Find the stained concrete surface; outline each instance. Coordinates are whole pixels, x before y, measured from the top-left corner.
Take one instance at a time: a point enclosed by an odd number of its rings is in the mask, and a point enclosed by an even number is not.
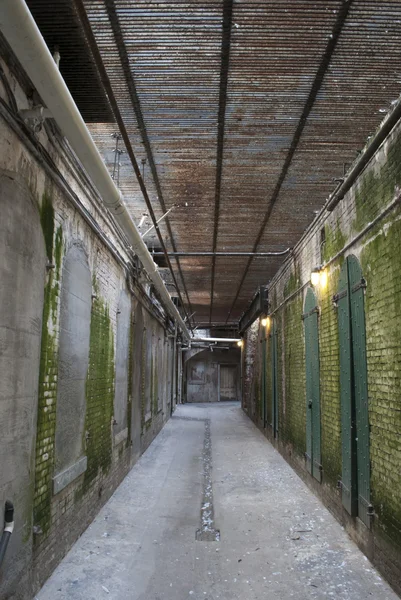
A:
[[[84,599],[177,600],[237,600],[334,598],[344,600],[396,600],[396,596],[335,520],[243,413],[237,403],[178,406],[174,415],[37,596],[38,600]],[[195,535],[201,524],[201,506],[204,499],[204,455],[205,418],[211,421],[211,438],[214,526],[221,531],[220,542],[195,541]]]
[[[85,421],[86,395],[86,382],[89,359],[92,294],[92,279],[86,254],[83,248],[79,244],[71,246],[64,258],[60,308],[60,324],[58,366],[56,427],[55,443],[56,447],[56,470],[57,474],[72,466],[82,457]]]

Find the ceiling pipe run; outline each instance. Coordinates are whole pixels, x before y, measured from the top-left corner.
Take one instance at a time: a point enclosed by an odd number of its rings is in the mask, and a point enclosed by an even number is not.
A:
[[[237,343],[243,340],[240,339],[242,338],[215,338],[211,337],[209,338],[192,338],[193,343],[194,342],[208,342],[206,343],[212,342]]]
[[[201,252],[168,252],[168,256],[189,257],[233,257],[250,257],[258,258],[267,257],[282,256],[288,254],[293,248],[287,248],[286,250],[278,252],[223,252],[207,252],[209,251]],[[152,252],[152,256],[162,256],[165,254],[162,252]]]
[[[102,200],[120,226],[151,280],[169,314],[177,322],[187,340],[191,337],[188,329],[172,300],[152,258],[137,229],[126,207],[121,193],[114,183],[66,85],[24,0],[1,0],[0,5],[0,29],[13,51],[72,148],[86,170],[100,194]]]

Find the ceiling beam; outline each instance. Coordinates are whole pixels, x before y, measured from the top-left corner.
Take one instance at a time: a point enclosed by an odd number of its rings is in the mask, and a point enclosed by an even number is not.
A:
[[[212,321],[212,316],[214,296],[215,270],[216,264],[216,253],[219,224],[223,154],[226,104],[227,100],[227,89],[230,51],[233,7],[233,0],[224,0],[223,7],[223,16],[220,75],[219,101],[218,114],[217,148],[216,169],[215,196],[214,221],[212,249],[211,291],[209,320]]]
[[[252,249],[252,253],[256,253],[258,247],[276,202],[298,146],[300,140],[309,115],[312,109],[330,63],[347,17],[352,4],[353,0],[342,0],[335,22],[317,71],[310,91],[296,129],[279,177],[270,200],[254,244]],[[235,306],[247,275],[253,260],[253,256],[250,256],[248,260],[227,317],[228,321]]]
[[[159,201],[163,214],[167,211],[150,142],[142,112],[141,106],[128,55],[116,8],[115,0],[104,0],[107,12],[112,29],[130,96],[131,101],[143,142]],[[193,313],[191,302],[188,293],[179,259],[175,257],[178,269],[188,304],[189,309],[189,313]],[[165,221],[173,251],[177,250],[169,219],[166,217]],[[159,232],[159,225],[154,223],[156,231]]]
[[[289,253],[293,249],[289,248],[285,250],[277,252],[258,252],[254,253],[250,252],[232,252],[228,251],[216,252],[190,252],[192,251],[186,252],[167,252],[168,256],[191,257],[247,257],[251,256],[255,258],[263,258],[279,256],[283,256]],[[155,251],[154,253],[152,250],[151,255],[158,257],[166,255],[164,252]]]

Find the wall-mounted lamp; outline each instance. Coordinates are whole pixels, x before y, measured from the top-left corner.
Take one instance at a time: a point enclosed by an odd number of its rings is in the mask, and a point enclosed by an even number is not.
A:
[[[320,285],[322,289],[325,289],[327,287],[328,279],[327,270],[325,269],[321,271],[320,276]]]
[[[323,290],[327,287],[328,279],[327,270],[320,267],[316,267],[316,268],[312,270],[310,279],[312,286],[313,286],[315,287],[319,285]]]
[[[271,318],[269,316],[265,316],[267,317],[262,318],[261,323],[262,327],[268,327],[266,328],[270,329],[271,322]]]
[[[318,285],[320,280],[320,268],[316,268],[312,270],[310,279],[311,281],[311,283],[314,287]]]
[[[244,342],[242,341],[244,340],[239,340],[237,343],[238,346],[241,347],[242,347]]]

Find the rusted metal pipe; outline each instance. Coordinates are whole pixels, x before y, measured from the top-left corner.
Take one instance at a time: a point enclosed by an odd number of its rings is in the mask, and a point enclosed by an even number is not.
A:
[[[251,256],[255,258],[262,258],[267,257],[282,256],[290,252],[292,248],[287,248],[286,250],[278,252],[206,252],[168,252],[168,256],[191,257],[220,257],[218,256],[227,257],[240,257],[244,256],[247,257]],[[151,252],[152,256],[164,256],[164,252]]]

